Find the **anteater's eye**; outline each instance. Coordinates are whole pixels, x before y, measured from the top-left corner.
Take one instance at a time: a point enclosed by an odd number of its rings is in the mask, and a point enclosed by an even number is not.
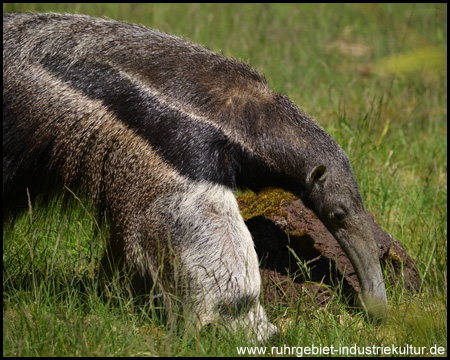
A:
[[[331,220],[336,221],[342,221],[346,218],[347,214],[347,210],[346,209],[342,207],[338,207],[333,211],[329,214]]]

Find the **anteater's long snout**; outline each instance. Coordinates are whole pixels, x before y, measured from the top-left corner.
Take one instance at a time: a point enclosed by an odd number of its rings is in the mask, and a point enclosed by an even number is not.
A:
[[[360,283],[361,289],[358,299],[358,304],[365,309],[369,316],[376,318],[385,318],[387,311],[387,300],[386,291],[379,259],[379,250],[372,233],[364,213],[353,216],[345,221],[345,227],[338,229],[333,234],[349,258],[356,272]]]

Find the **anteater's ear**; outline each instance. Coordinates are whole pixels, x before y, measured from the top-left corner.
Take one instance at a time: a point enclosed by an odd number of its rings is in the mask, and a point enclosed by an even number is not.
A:
[[[316,184],[321,184],[325,183],[326,180],[328,175],[328,171],[326,166],[324,165],[320,165],[316,167],[315,167],[308,176],[307,179],[307,183],[310,188],[311,188]]]

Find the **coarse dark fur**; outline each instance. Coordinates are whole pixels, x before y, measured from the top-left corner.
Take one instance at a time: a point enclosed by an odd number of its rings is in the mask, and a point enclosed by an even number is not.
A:
[[[300,196],[318,215],[338,240],[355,265],[364,291],[385,300],[379,274],[374,278],[364,272],[377,268],[376,249],[362,217],[364,209],[347,155],[329,135],[285,96],[271,92],[265,79],[247,64],[225,57],[182,39],[140,26],[77,15],[45,14],[3,14],[3,198],[4,219],[26,208],[28,199],[68,189],[87,192],[98,209],[106,209],[113,224],[109,255],[144,274],[157,275],[156,249],[167,248],[167,235],[190,280],[188,290],[198,311],[201,325],[210,321],[226,307],[234,303],[241,313],[256,309],[247,322],[262,329],[256,338],[263,339],[274,332],[257,300],[259,292],[259,275],[250,236],[240,217],[231,191],[238,187],[256,190],[270,186],[282,187]],[[206,264],[217,270],[215,279],[224,277],[224,284],[207,284],[205,277],[192,269]],[[235,289],[225,296],[222,291],[231,280]],[[252,318],[268,324],[257,325]],[[194,285],[194,278],[202,285]]]

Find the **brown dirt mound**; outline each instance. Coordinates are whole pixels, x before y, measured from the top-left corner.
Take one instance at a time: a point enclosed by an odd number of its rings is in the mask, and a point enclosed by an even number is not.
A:
[[[351,295],[360,290],[359,282],[352,265],[336,240],[312,211],[305,206],[300,199],[279,190],[269,190],[257,195],[244,194],[238,198],[244,218],[254,240],[256,249],[261,262],[260,270],[263,282],[263,296],[266,303],[277,303],[297,299],[314,302],[319,305],[327,303],[334,290],[338,289],[342,283],[345,294]],[[415,263],[408,255],[401,244],[377,225],[371,213],[367,211],[367,217],[380,251],[380,259],[388,275],[387,282],[395,285],[399,282],[409,291],[418,292],[420,284],[420,277]],[[264,207],[264,203],[270,204]]]

